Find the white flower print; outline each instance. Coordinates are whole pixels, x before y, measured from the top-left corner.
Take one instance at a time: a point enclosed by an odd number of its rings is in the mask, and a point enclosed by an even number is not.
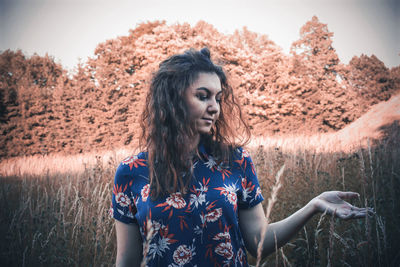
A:
[[[259,186],[256,190],[256,196],[254,197],[258,197],[262,195],[261,189]]]
[[[182,266],[191,261],[192,259],[193,254],[192,250],[185,245],[181,245],[174,251],[173,256],[173,258],[176,264],[178,264],[178,266]]]
[[[236,210],[237,204],[237,196],[236,191],[238,191],[238,189],[235,184],[230,184],[232,185],[224,185],[224,187],[218,187],[214,189],[222,191],[220,193],[221,195],[225,195],[230,204],[232,204],[233,205],[235,210]]]
[[[160,231],[159,230],[161,227],[162,226],[159,222],[155,221],[151,221],[151,226],[154,232]],[[164,225],[163,227],[165,227]]]
[[[134,156],[130,156],[124,159],[124,161],[123,159],[121,163],[125,165],[128,165],[134,161],[137,160],[137,156],[136,155]]]
[[[190,197],[190,205],[194,205],[197,209],[198,207],[198,206],[203,204],[203,202],[204,204],[206,200],[205,198],[205,194],[200,193],[200,194],[196,195],[198,194],[191,194]]]
[[[222,256],[227,259],[232,259],[233,255],[233,251],[232,246],[230,242],[225,242],[227,243],[222,243],[218,244],[216,248],[215,247],[215,251],[218,255]]]
[[[169,251],[169,245],[177,242],[177,240],[173,239],[172,239],[174,235],[169,233],[169,227],[153,221],[152,224],[153,229],[156,234],[157,235],[153,236],[152,240],[149,246],[149,250],[148,255],[154,259],[156,255],[159,256],[163,256],[163,252],[164,254],[168,248]]]
[[[195,234],[200,235],[204,234],[203,233],[203,229],[198,226],[200,225],[196,225],[194,229]]]
[[[191,189],[190,187],[190,192],[192,193],[190,196],[190,206],[195,206],[195,208],[198,208],[198,206],[203,204],[206,203],[206,196],[204,193],[208,191],[208,183],[210,182],[210,178],[206,179],[207,178],[203,177],[202,181],[198,181],[198,185],[200,186],[196,187],[194,184]]]
[[[243,149],[242,150],[242,157],[246,157],[246,158],[250,157],[250,155],[247,150]]]
[[[151,243],[149,246],[149,253],[148,251],[149,256],[152,256],[153,258],[154,259],[156,255],[161,256],[163,255],[168,248],[169,250],[169,245],[168,241],[164,238],[160,238],[157,243]]]
[[[182,196],[180,192],[179,192],[171,194],[166,200],[166,203],[171,206],[177,209],[180,209],[186,206],[186,202]]]
[[[124,211],[120,209],[117,208],[117,210],[119,214],[130,218],[134,218],[134,215],[129,211]]]
[[[149,195],[150,190],[150,186],[151,185],[147,184],[142,188],[141,193],[143,203],[144,202],[146,202]]]
[[[203,193],[203,192],[207,192],[208,190],[208,183],[210,179],[207,180],[207,181],[204,179],[203,178],[203,182],[202,184],[199,180],[199,183],[200,187],[195,189],[198,191],[199,191]]]
[[[216,209],[212,211],[211,211],[205,215],[205,220],[208,222],[214,222],[218,220],[222,215],[222,209],[220,208],[218,208]]]
[[[231,236],[230,236],[229,232],[226,231],[222,233],[219,233],[213,237],[213,240],[226,240],[230,241],[231,240]]]
[[[214,168],[217,164],[215,160],[212,156],[208,156],[208,160],[209,161],[205,162],[205,164],[210,170]]]
[[[173,216],[173,208],[177,209],[181,209],[185,207],[186,206],[186,202],[185,200],[180,192],[176,192],[178,193],[172,193],[167,199],[166,197],[166,201],[155,206],[158,207],[166,207],[161,211],[164,212],[165,212],[169,210],[168,220],[169,219]]]
[[[126,216],[133,219],[134,217],[134,216],[131,211],[127,211],[126,213],[125,211],[125,216]]]
[[[121,192],[119,192],[115,197],[116,202],[120,205],[120,206],[125,207],[129,206],[131,203],[131,202],[128,196],[125,194]]]
[[[125,159],[121,162],[124,165],[129,165],[130,169],[131,171],[133,167],[138,168],[140,166],[146,166],[145,161],[145,159],[140,159],[135,155],[136,156],[131,156]]]
[[[228,200],[232,205],[236,205],[237,199],[237,194],[234,192],[228,192],[227,197]]]
[[[255,186],[251,181],[249,183],[246,178],[245,176],[242,180],[241,185],[242,183],[243,192],[242,197],[243,195],[243,201],[247,201],[246,200],[250,195],[250,193],[254,190]]]

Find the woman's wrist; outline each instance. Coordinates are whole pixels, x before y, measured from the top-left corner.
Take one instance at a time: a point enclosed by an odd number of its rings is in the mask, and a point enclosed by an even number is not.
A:
[[[314,198],[308,202],[306,206],[307,206],[310,211],[311,215],[313,216],[321,212],[320,207],[319,209],[318,201],[320,201],[316,198]]]

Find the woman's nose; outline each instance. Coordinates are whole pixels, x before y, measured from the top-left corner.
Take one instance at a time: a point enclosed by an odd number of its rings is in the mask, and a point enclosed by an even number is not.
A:
[[[209,105],[208,108],[208,112],[213,114],[218,112],[219,110],[219,103],[215,100],[211,100]]]

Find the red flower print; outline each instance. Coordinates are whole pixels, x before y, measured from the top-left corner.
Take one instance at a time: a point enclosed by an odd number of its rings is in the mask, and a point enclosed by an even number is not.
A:
[[[243,149],[242,150],[242,157],[247,157],[245,158],[250,157],[250,155],[247,150]]]
[[[218,201],[216,200],[212,202],[208,205],[207,204],[206,210],[208,211],[215,207],[215,203]]]
[[[242,265],[244,264],[246,260],[245,255],[242,249],[243,248],[239,248],[238,252],[237,253],[237,258],[238,260],[241,264]]]
[[[243,169],[246,169],[246,161],[244,161],[244,158],[239,159],[241,160],[235,160],[235,162],[237,162],[241,167],[244,162],[244,166]]]
[[[131,202],[128,196],[122,192],[125,192],[127,188],[127,183],[123,189],[121,184],[119,187],[118,184],[114,184],[113,190],[113,194],[114,192],[116,202],[122,206],[122,207],[126,207],[130,205],[131,203]]]
[[[230,242],[231,238],[229,233],[230,232],[226,231],[222,233],[219,233],[213,237],[213,240],[222,240],[229,241],[228,243]]]
[[[222,214],[222,209],[220,208],[218,208],[210,212],[205,215],[205,218],[207,222],[214,222],[220,218]]]
[[[178,193],[172,193],[166,200],[166,202],[156,205],[156,207],[166,207],[161,211],[164,212],[168,210],[172,207],[177,209],[181,209],[185,207],[186,206],[186,202],[182,196],[180,192],[176,192]],[[171,208],[168,219],[170,219],[171,218],[173,214],[173,210]]]
[[[122,187],[122,183],[121,185],[115,184],[114,183],[113,191],[114,195],[116,195],[121,192],[125,192],[126,190],[128,185],[126,183],[123,189]]]
[[[180,209],[186,206],[186,202],[182,196],[181,193],[177,192],[179,193],[174,193],[169,196],[166,200],[167,203],[171,206],[177,209]]]
[[[215,248],[215,252],[219,255],[220,255],[227,259],[231,259],[233,257],[233,253],[232,246],[230,242],[226,242],[228,243],[221,243]]]
[[[147,184],[142,188],[141,193],[143,203],[144,202],[146,202],[149,195],[150,190],[150,186],[151,185]]]
[[[169,232],[169,226],[167,225],[160,225],[159,232],[159,233],[161,237],[166,239],[166,243],[171,244],[172,244],[179,241],[171,238],[175,237],[174,236],[174,234],[170,233]]]
[[[232,205],[236,205],[237,198],[237,194],[234,192],[228,192],[227,196],[228,200]]]
[[[192,257],[192,251],[185,245],[181,245],[174,251],[173,256],[173,258],[176,264],[177,264],[180,266],[181,266],[191,261]]]
[[[244,164],[243,168],[246,169],[247,165],[247,161],[245,161],[245,158],[250,157],[249,153],[247,151],[243,149],[242,152],[240,160],[235,160],[235,162],[240,163],[238,164],[242,166],[243,164],[244,162]]]
[[[147,160],[143,159],[139,159],[135,154],[135,156],[131,156],[122,161],[122,164],[127,165],[129,165],[131,171],[133,166],[136,168],[138,168],[140,166],[146,166],[145,161]]]
[[[225,180],[225,177],[229,177],[231,173],[229,170],[225,169],[221,169],[219,170],[222,175],[223,181]]]
[[[194,184],[191,189],[190,187],[190,192],[191,192],[198,195],[200,193],[207,192],[208,190],[208,185],[210,181],[210,178],[209,178],[206,180],[204,176],[202,182],[200,181],[197,183],[201,186],[197,187]]]
[[[254,190],[255,186],[251,181],[249,183],[246,178],[242,178],[242,188],[244,189],[243,192],[243,201],[246,201],[247,197],[249,197],[249,194]]]
[[[218,187],[214,189],[219,190],[221,190],[220,195],[225,195],[230,204],[231,204],[234,206],[234,210],[236,210],[237,206],[237,196],[236,191],[239,190],[235,187],[237,186],[233,184],[231,185],[226,185],[223,187]]]
[[[252,172],[255,176],[255,168],[253,162],[250,163]]]
[[[180,223],[180,230],[181,228],[182,232],[184,227],[188,229],[188,225],[185,220],[184,221],[185,216],[178,216]]]

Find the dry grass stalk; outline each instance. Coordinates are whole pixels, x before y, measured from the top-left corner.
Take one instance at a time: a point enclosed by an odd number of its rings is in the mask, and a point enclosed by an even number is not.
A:
[[[154,232],[154,228],[152,224],[151,220],[147,220],[146,230],[147,232],[146,239],[143,246],[143,256],[140,267],[146,267],[147,265],[147,255],[149,251],[149,248],[151,240],[153,237]]]
[[[116,249],[114,221],[105,214],[110,202],[114,171],[119,158],[113,157],[106,161],[103,156],[84,159],[79,156],[70,158],[50,155],[46,157],[27,158],[8,160],[4,160],[0,163],[2,170],[11,170],[21,176],[8,176],[0,170],[0,230],[3,240],[0,244],[0,261],[5,266],[91,266],[96,265],[112,266],[115,261]],[[312,196],[320,192],[334,188],[344,188],[344,176],[346,180],[345,189],[351,191],[361,191],[361,206],[375,205],[379,215],[355,222],[337,223],[334,232],[324,231],[323,219],[325,215],[310,221],[307,226],[306,243],[300,237],[293,242],[295,250],[285,249],[284,257],[279,252],[272,258],[266,258],[262,266],[270,266],[279,262],[274,258],[282,256],[285,265],[317,266],[328,265],[327,254],[332,265],[360,266],[373,265],[398,265],[400,257],[397,237],[400,233],[400,221],[396,211],[400,208],[399,192],[400,188],[400,150],[397,144],[383,143],[351,154],[339,153],[318,154],[313,150],[306,150],[288,153],[282,148],[264,146],[262,151],[252,154],[259,177],[277,177],[273,171],[286,163],[285,179],[279,192],[280,201],[274,203],[274,213],[266,205],[273,205],[272,197],[264,206],[271,221],[287,216],[296,210]],[[263,194],[267,195],[272,187],[276,186],[276,179],[260,178]],[[334,252],[327,248],[329,235],[336,241]],[[256,259],[249,257],[249,263],[255,265]],[[58,171],[48,171],[49,167]],[[376,245],[380,239],[380,248]],[[399,140],[397,135],[392,140]]]
[[[290,267],[292,266],[284,253],[284,252],[283,248],[280,248],[281,255],[283,260],[284,267],[286,267],[288,265]]]
[[[336,211],[336,209],[330,219],[329,234],[329,245],[327,253],[328,253],[328,262],[327,266],[332,266],[333,250],[334,242],[333,235],[335,227],[334,223],[334,219]]]
[[[269,224],[270,217],[273,206],[277,199],[277,195],[282,185],[281,178],[282,175],[285,169],[285,164],[284,164],[277,173],[275,177],[275,183],[272,189],[271,197],[268,200],[268,204],[266,210],[266,227],[262,229],[260,240],[258,244],[257,251],[257,259],[256,266],[258,267],[260,263],[262,255],[262,250],[265,236],[267,228]]]

